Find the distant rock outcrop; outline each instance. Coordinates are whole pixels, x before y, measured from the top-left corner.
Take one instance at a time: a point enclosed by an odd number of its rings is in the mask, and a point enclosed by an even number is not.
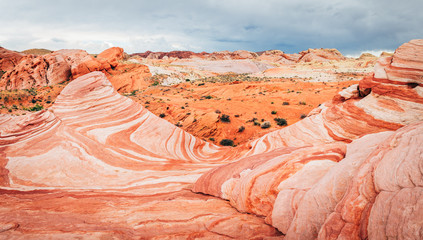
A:
[[[290,64],[294,64],[298,59],[294,58],[291,56],[289,56],[283,52],[279,50],[270,50],[264,52],[257,57],[257,60],[264,61],[272,62],[275,63]]]
[[[333,60],[340,61],[338,60],[343,60],[346,58],[336,49],[310,49],[301,52],[298,54],[302,55],[298,61],[301,62],[324,62]]]
[[[36,49],[30,49],[22,51],[22,53],[27,54],[40,55],[45,55],[53,52],[53,51],[46,49],[38,48],[34,48]]]
[[[96,71],[102,71],[106,73],[112,71],[118,66],[119,62],[123,60],[125,56],[123,48],[113,47],[102,52],[95,58],[83,50],[68,49],[56,51],[52,53],[38,56],[31,55],[27,55],[21,58],[19,62],[11,70],[4,74],[0,80],[0,89],[27,89],[33,87],[37,87],[57,84],[66,81],[74,79],[91,72]],[[130,92],[134,89],[130,86],[136,86],[141,85],[137,81],[141,81],[146,77],[150,77],[148,67],[143,65],[139,65],[143,74],[136,78],[130,77],[121,83],[114,81],[114,85],[117,89],[128,88]]]
[[[56,84],[68,80],[71,75],[71,69],[63,56],[54,54],[50,54],[43,56],[25,55],[20,61],[12,70],[3,75],[0,81],[0,89],[5,89],[9,90],[14,89],[30,89],[28,88],[43,86]]]
[[[118,65],[119,61],[123,60],[124,58],[124,50],[121,48],[117,47],[113,47],[104,51],[98,55],[97,56],[97,60],[101,62],[103,62],[107,64],[112,68],[114,68]],[[108,66],[104,66],[105,70],[107,67]]]
[[[10,71],[17,65],[24,55],[24,54],[16,52],[0,47],[0,71],[1,71],[5,72]]]

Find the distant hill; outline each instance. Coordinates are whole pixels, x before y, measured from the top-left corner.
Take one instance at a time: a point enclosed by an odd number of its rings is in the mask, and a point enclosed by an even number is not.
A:
[[[41,55],[49,54],[49,53],[53,52],[53,51],[46,49],[30,49],[22,51],[22,53],[26,54]]]

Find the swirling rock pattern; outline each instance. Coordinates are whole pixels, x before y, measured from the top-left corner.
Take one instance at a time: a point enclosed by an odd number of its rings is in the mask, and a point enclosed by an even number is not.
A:
[[[326,102],[310,113],[308,118],[289,127],[266,135],[256,140],[251,143],[251,154],[256,154],[287,146],[300,146],[337,141],[349,142],[367,134],[395,130],[408,124],[423,120],[423,74],[423,40],[413,40],[408,43],[404,44],[397,49],[393,57],[381,58],[375,67],[375,73],[373,77],[365,78],[359,82],[359,86],[353,86],[340,92],[331,102]]]
[[[153,114],[128,98],[118,94],[102,72],[92,72],[71,82],[61,93],[51,109],[21,116],[0,115],[0,182],[1,186],[0,229],[0,238],[100,238],[104,237],[161,239],[165,237],[222,239],[263,237],[280,235],[274,228],[266,224],[263,218],[237,212],[225,201],[209,196],[203,196],[190,192],[189,187],[201,174],[220,163],[236,158],[242,153],[227,147],[219,147],[196,138]]]
[[[381,58],[376,66],[374,76],[362,80],[359,84],[343,90],[330,102],[324,104],[310,113],[307,118],[293,125],[266,135],[250,143],[250,148],[245,157],[235,162],[215,168],[201,176],[192,190],[228,199],[239,211],[252,213],[266,217],[266,221],[285,234],[285,239],[382,239],[386,238],[405,239],[423,239],[422,222],[423,202],[419,200],[422,193],[421,182],[423,158],[423,148],[420,143],[423,139],[423,96],[422,92],[423,60],[423,40],[414,40],[401,46],[392,57]]]
[[[235,148],[219,147],[201,140],[165,121],[116,91],[102,72],[91,72],[67,84],[50,109],[21,116],[0,115],[0,238],[16,238],[183,238],[228,239],[233,238],[340,239],[423,238],[422,228],[423,203],[420,199],[422,195],[423,131],[421,81],[422,40],[415,40],[400,47],[392,58],[381,58],[375,70],[375,75],[339,93],[333,100],[316,109],[304,120],[278,131],[266,135],[248,145]],[[191,191],[204,193],[209,195],[196,194]]]

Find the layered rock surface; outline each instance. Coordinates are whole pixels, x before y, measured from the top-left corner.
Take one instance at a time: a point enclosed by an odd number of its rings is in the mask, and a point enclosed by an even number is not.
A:
[[[93,72],[73,80],[62,91],[50,109],[21,116],[0,115],[0,122],[0,212],[0,238],[153,238],[258,239],[273,237],[291,239],[341,239],[422,238],[422,167],[423,115],[421,69],[422,40],[416,40],[400,47],[390,61],[384,58],[379,61],[374,76],[340,92],[334,99],[311,112],[307,118],[293,125],[266,135],[248,144],[234,148],[214,146],[189,134],[153,114],[127,97],[120,96],[102,72]],[[108,64],[112,68],[113,61],[97,61],[99,65]],[[82,73],[85,68],[75,68],[74,72]],[[204,193],[209,195],[196,194],[191,191]]]
[[[223,200],[191,193],[188,188],[201,174],[215,165],[235,158],[240,154],[227,147],[218,147],[196,138],[153,114],[128,98],[118,94],[102,72],[93,72],[71,82],[62,92],[51,109],[18,117],[0,116],[0,177],[1,191],[0,224],[1,238],[136,238],[161,238],[165,237],[184,238],[245,238],[277,236],[278,232],[261,218],[238,212]]]
[[[0,47],[0,70],[4,72],[11,71],[18,63],[24,55],[25,54],[23,54],[17,52],[11,51],[7,49]]]
[[[419,166],[423,163],[422,146],[417,143],[423,141],[423,96],[421,88],[423,73],[419,70],[423,65],[423,55],[422,40],[413,40],[397,49],[393,57],[380,59],[376,67],[374,76],[362,80],[358,86],[354,85],[335,96],[332,102],[326,103],[311,112],[307,118],[289,127],[270,133],[251,143],[249,156],[232,163],[211,170],[202,176],[193,187],[194,191],[200,192],[228,199],[232,205],[242,212],[248,212],[267,217],[266,221],[276,227],[284,234],[286,239],[380,239],[388,237],[418,239],[422,238],[422,202],[417,200],[421,194],[421,185],[420,180],[423,174]],[[388,206],[391,211],[383,212],[383,206]],[[406,206],[400,210],[394,208],[402,204]]]

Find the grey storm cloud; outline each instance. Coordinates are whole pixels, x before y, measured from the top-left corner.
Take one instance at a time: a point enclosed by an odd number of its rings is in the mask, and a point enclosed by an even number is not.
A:
[[[2,28],[0,35],[0,45],[13,50],[22,50],[32,48],[46,48],[54,50],[65,48],[81,48],[93,53],[99,52],[111,46],[120,46],[130,53],[149,50],[158,51],[180,50],[203,51],[237,50],[242,49],[253,51],[277,49],[290,53],[297,52],[311,48],[336,48],[345,54],[355,54],[368,50],[393,50],[403,43],[413,39],[423,37],[423,29],[420,25],[423,21],[423,1],[419,0],[394,1],[390,0],[305,0],[299,1],[277,0],[227,0],[223,1],[211,0],[188,0],[174,1],[170,0],[140,1],[91,1],[87,0],[59,1],[21,1],[0,0],[3,11],[0,17],[0,24]]]

